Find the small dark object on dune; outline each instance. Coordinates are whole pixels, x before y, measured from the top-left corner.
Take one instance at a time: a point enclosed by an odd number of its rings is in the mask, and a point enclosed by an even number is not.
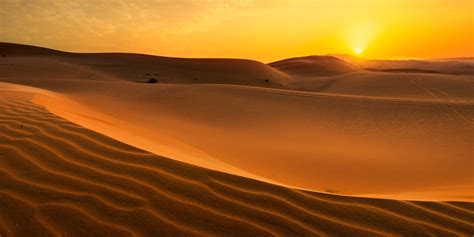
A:
[[[269,79],[265,79],[265,82],[269,82]]]
[[[326,189],[324,190],[328,193],[338,193],[338,191],[331,189]]]
[[[151,78],[146,82],[149,83],[156,83],[159,81],[157,79]]]

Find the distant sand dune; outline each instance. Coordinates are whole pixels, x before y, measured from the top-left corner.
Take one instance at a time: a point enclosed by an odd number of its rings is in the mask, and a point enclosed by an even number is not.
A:
[[[365,59],[345,54],[335,54],[330,56],[336,57],[345,61],[363,68],[369,68],[383,71],[402,72],[406,72],[410,70],[414,72],[439,73],[457,75],[474,75],[474,62],[473,57],[456,58],[434,59],[429,59],[423,60],[419,59],[401,60],[377,60]]]
[[[136,54],[114,53],[71,53],[58,51],[45,48],[23,45],[4,43],[0,43],[0,54],[4,58],[17,58],[21,61],[28,57],[39,60],[39,65],[33,65],[34,69],[25,70],[21,73],[43,72],[54,73],[58,70],[66,70],[72,66],[77,70],[69,73],[71,77],[81,73],[83,78],[103,80],[104,75],[109,78],[138,82],[146,82],[152,78],[161,83],[184,83],[188,84],[219,83],[270,87],[281,88],[292,80],[289,76],[265,64],[253,60],[235,59],[201,59],[164,57]],[[50,72],[40,65],[45,63],[66,66]],[[21,64],[13,61],[9,65]],[[21,65],[16,72],[21,71]],[[41,77],[41,73],[34,75]],[[63,76],[70,77],[63,72]]]
[[[466,235],[474,232],[474,207],[472,203],[458,202],[414,202],[351,197],[309,192],[287,188],[197,167],[155,155],[129,146],[61,119],[31,101],[35,95],[35,89],[3,84],[0,90],[0,208],[0,235],[5,236],[48,236],[52,235],[95,236],[205,235],[243,236],[292,235],[299,236],[330,235],[385,235],[398,234],[410,236],[434,235]]]
[[[269,65],[292,76],[297,77],[310,77],[331,76],[343,74],[351,72],[359,71],[361,69],[356,66],[346,62],[338,58],[330,56],[310,56],[306,57],[291,58],[275,62],[269,63]]]
[[[474,77],[465,75],[461,76],[431,74],[419,73],[392,73],[370,72],[357,72],[347,74],[329,77],[325,77],[303,80],[298,80],[290,84],[289,87],[296,90],[319,92],[343,95],[352,95],[399,98],[433,100],[443,101],[447,99],[453,101],[465,101],[474,102]],[[441,96],[432,93],[437,91],[446,94]]]

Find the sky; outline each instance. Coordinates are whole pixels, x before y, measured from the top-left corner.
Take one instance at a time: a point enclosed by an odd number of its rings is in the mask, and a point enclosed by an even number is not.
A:
[[[474,0],[227,0],[74,0],[0,0],[0,41],[35,45],[73,52],[131,52],[180,57],[248,58],[266,62],[297,56],[332,54],[358,54],[366,58],[388,59],[461,57],[474,56]]]

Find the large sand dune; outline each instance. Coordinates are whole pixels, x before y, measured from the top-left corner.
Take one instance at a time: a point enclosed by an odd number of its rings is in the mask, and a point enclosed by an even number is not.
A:
[[[454,202],[415,202],[349,197],[309,192],[287,188],[201,168],[151,154],[83,128],[49,113],[44,107],[31,103],[33,98],[44,91],[2,83],[0,87],[0,158],[0,187],[0,235],[5,236],[49,236],[53,235],[84,236],[216,235],[235,236],[251,235],[255,236],[286,235],[303,236],[326,235],[390,235],[394,234],[411,235],[452,235],[469,234],[474,231],[474,207],[472,203]]]
[[[7,234],[24,230],[48,233],[96,231],[95,235],[147,235],[157,229],[167,233],[255,235],[382,234],[467,234],[473,232],[474,179],[473,175],[474,93],[472,76],[417,73],[386,73],[361,70],[330,76],[306,74],[302,76],[250,60],[208,59],[181,59],[129,54],[76,54],[20,45],[0,44],[0,81],[27,86],[1,83],[0,153],[3,178],[1,209],[10,210],[0,214],[0,230]],[[353,195],[404,200],[432,200],[437,202],[392,201],[349,196]],[[16,228],[15,219],[31,224],[32,229]],[[335,193],[346,196],[301,191],[301,189]],[[158,83],[142,83],[153,77]]]
[[[161,83],[185,83],[187,84],[214,83],[258,86],[275,87],[279,88],[291,81],[289,76],[263,63],[251,60],[233,59],[191,59],[163,57],[135,54],[111,53],[71,53],[30,46],[5,43],[0,43],[0,55],[7,58],[33,58],[42,64],[58,65],[54,68],[64,66],[83,74],[87,75],[88,78],[96,79],[100,75],[105,74],[117,80],[124,80],[138,82],[147,82],[151,79],[155,79]],[[39,71],[29,70],[24,72],[43,74],[44,71]],[[45,69],[35,64],[36,69]],[[13,60],[12,64],[16,64]]]

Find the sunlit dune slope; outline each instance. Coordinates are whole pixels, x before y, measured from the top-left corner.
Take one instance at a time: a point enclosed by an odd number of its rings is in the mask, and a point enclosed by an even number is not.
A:
[[[50,92],[22,86],[0,83],[0,211],[0,235],[5,236],[176,236],[275,236],[357,235],[362,236],[394,235],[417,236],[451,236],[468,235],[474,232],[474,207],[472,203],[460,202],[420,202],[348,197],[287,188],[206,169],[159,156],[143,151],[79,126],[54,115],[32,101],[37,97],[51,95]]]

